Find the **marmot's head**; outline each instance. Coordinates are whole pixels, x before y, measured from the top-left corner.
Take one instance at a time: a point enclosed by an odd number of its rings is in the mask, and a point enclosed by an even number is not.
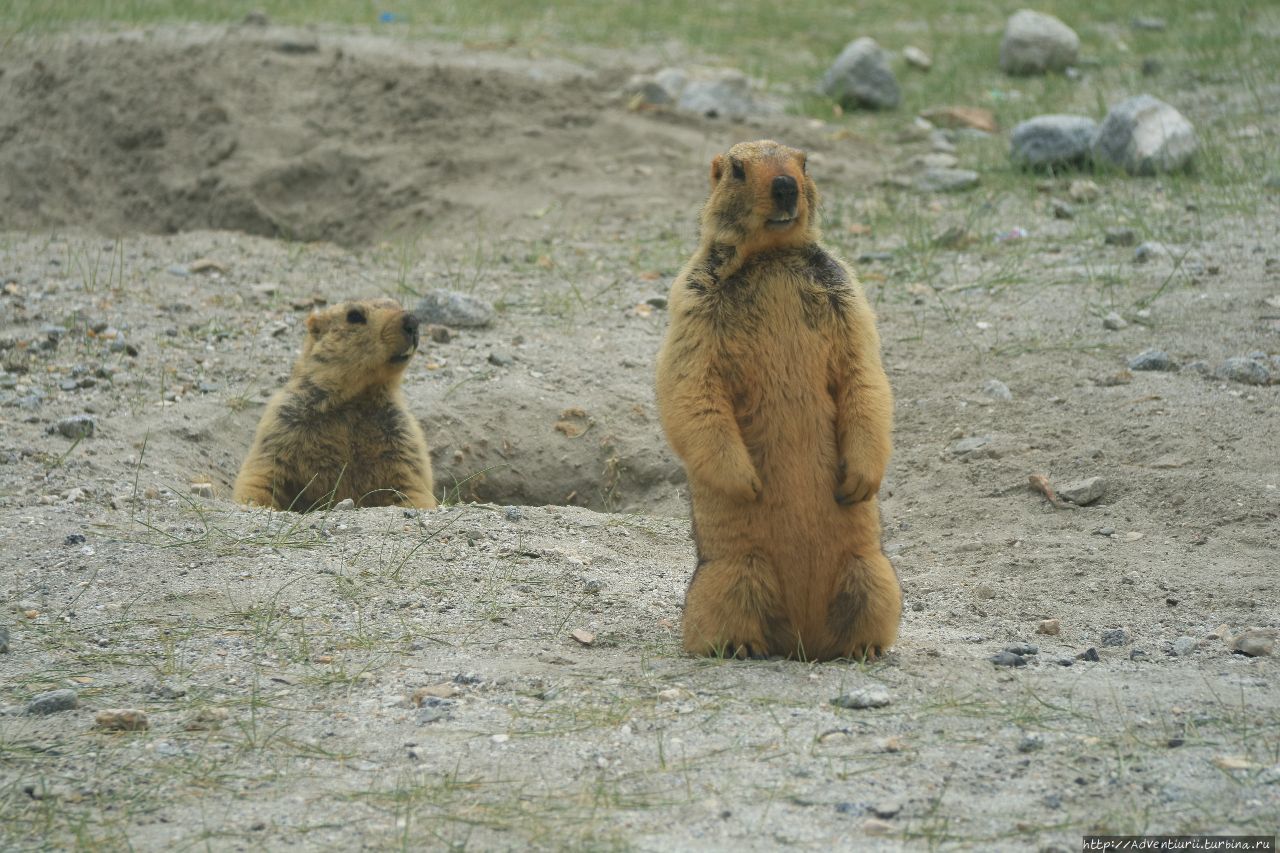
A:
[[[740,256],[772,248],[807,244],[816,240],[817,192],[814,183],[806,174],[806,153],[769,140],[734,145],[727,153],[715,156],[711,165],[711,194],[703,210],[702,229],[704,241],[735,245]]]
[[[312,313],[306,322],[308,332],[299,366],[313,382],[331,391],[348,395],[376,385],[390,385],[398,381],[419,342],[419,319],[391,299],[378,299],[343,302]]]

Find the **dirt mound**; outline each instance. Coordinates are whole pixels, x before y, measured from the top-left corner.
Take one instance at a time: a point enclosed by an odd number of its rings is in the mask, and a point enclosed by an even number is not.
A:
[[[8,53],[0,80],[0,229],[41,229],[73,223],[111,234],[218,229],[305,241],[327,240],[350,246],[479,221],[498,227],[558,200],[600,198],[634,188],[631,182],[608,180],[603,164],[625,154],[636,134],[633,116],[601,109],[615,84],[610,76],[562,65],[525,69],[495,57],[492,68],[442,49],[401,50],[387,40],[370,44],[350,38],[328,40],[286,30],[234,28],[187,38],[173,33],[72,39],[52,45],[24,43]]]

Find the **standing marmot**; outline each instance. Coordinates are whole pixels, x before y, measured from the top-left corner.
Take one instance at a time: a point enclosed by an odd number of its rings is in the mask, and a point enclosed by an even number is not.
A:
[[[821,246],[816,221],[817,191],[806,173],[804,153],[769,141],[740,144],[712,160],[710,197],[702,213],[700,247],[676,279],[670,297],[671,324],[657,362],[657,399],[667,439],[685,464],[690,484],[697,565],[686,595],[683,643],[688,653],[754,657],[778,655],[808,660],[873,657],[895,642],[902,599],[895,572],[881,550],[877,493],[891,453],[892,396],[881,362],[873,313],[850,269]]]
[[[304,512],[349,498],[364,506],[400,504],[424,508],[436,508],[430,459],[422,429],[408,410],[399,386],[405,367],[418,346],[418,319],[389,298],[342,303],[311,314],[307,320],[308,335],[287,385],[272,398],[258,427],[252,447],[235,481],[234,496],[236,501]]]

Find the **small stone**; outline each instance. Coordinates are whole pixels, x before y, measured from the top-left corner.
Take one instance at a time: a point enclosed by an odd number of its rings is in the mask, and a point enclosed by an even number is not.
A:
[[[915,185],[919,191],[929,193],[956,192],[970,189],[979,183],[980,177],[976,171],[962,169],[930,168],[916,178]]]
[[[923,110],[920,115],[935,126],[950,129],[970,129],[980,131],[985,134],[993,134],[999,130],[999,125],[993,112],[986,108],[967,106],[945,106]]]
[[[96,421],[94,416],[83,414],[60,419],[53,427],[48,430],[51,434],[55,432],[69,439],[84,439],[94,435],[96,428]]]
[[[1265,385],[1270,382],[1271,376],[1267,366],[1259,361],[1242,357],[1232,357],[1224,360],[1215,372],[1216,376],[1225,380],[1252,385]]]
[[[1098,500],[1105,494],[1107,486],[1105,479],[1099,476],[1095,476],[1059,485],[1056,489],[1058,496],[1079,506],[1086,506]]]
[[[1168,371],[1176,369],[1176,365],[1166,352],[1158,349],[1151,348],[1130,359],[1128,363],[1128,369],[1138,371]]]
[[[1028,753],[1038,751],[1042,749],[1044,745],[1044,737],[1039,733],[1026,733],[1020,740],[1017,746],[1018,751],[1022,753]]]
[[[214,496],[214,491],[213,484],[209,482],[198,482],[190,484],[191,494],[200,497],[212,499]]]
[[[1169,249],[1162,243],[1158,241],[1145,241],[1135,248],[1133,256],[1134,263],[1143,264],[1156,260],[1168,259],[1170,255]]]
[[[1075,218],[1075,210],[1073,206],[1062,200],[1058,199],[1052,199],[1050,203],[1054,218],[1062,220],[1071,220]]]
[[[1126,247],[1135,245],[1137,238],[1136,232],[1132,228],[1122,227],[1108,228],[1104,234],[1104,244],[1111,245]]]
[[[868,835],[883,835],[894,831],[894,825],[880,818],[867,818],[862,825],[862,831]]]
[[[0,626],[0,654],[9,653],[10,649],[10,636],[9,629],[4,626]]]
[[[980,455],[990,445],[992,440],[990,436],[977,436],[960,439],[953,442],[948,448],[949,453],[955,456],[962,457]]]
[[[494,351],[489,353],[488,362],[493,365],[501,367],[507,367],[514,363],[511,355],[503,352]]]
[[[929,71],[932,66],[932,62],[931,57],[920,48],[913,46],[907,46],[902,51],[903,57],[907,64],[920,70]]]
[[[1095,647],[1089,647],[1086,651],[1076,655],[1076,659],[1079,660],[1093,662],[1097,662],[1101,660]]]
[[[494,309],[490,304],[475,297],[447,290],[434,290],[425,295],[417,304],[413,312],[423,324],[438,324],[458,328],[487,327],[493,321]]]
[[[994,399],[1002,401],[1011,401],[1013,396],[1009,388],[1004,383],[994,378],[990,378],[984,381],[981,389],[983,394]]]
[[[594,633],[588,630],[579,628],[572,631],[570,635],[575,641],[584,646],[590,646],[594,644],[596,638]]]
[[[1252,657],[1269,656],[1274,654],[1278,637],[1280,630],[1273,628],[1259,628],[1255,627],[1247,629],[1237,636],[1233,643],[1233,650],[1241,654]]]
[[[524,516],[523,510],[517,506],[509,506],[504,509],[504,517],[511,522],[519,522],[523,520]]]
[[[888,820],[894,818],[902,811],[903,805],[900,801],[892,800],[887,800],[871,804],[867,809],[877,817]]]
[[[849,709],[867,709],[887,706],[891,700],[886,688],[879,685],[873,685],[868,687],[856,689],[831,700],[833,706]]]
[[[1103,319],[1103,325],[1105,329],[1112,330],[1122,330],[1130,324],[1117,312],[1113,311],[1107,314]]]
[[[1008,19],[1000,49],[999,67],[1007,73],[1018,75],[1042,74],[1048,71],[1059,71],[1076,64],[1079,48],[1079,37],[1070,27],[1054,16],[1024,9],[1015,13]]]
[[[145,712],[138,709],[104,709],[95,714],[95,724],[98,728],[109,731],[141,731],[149,728],[149,722]]]
[[[181,278],[185,278],[190,276],[190,272],[185,265],[178,264],[174,264],[167,267],[166,271],[173,276]]]
[[[1131,174],[1146,175],[1179,170],[1188,164],[1198,149],[1198,140],[1193,126],[1179,111],[1161,100],[1145,94],[1129,98],[1112,108],[1099,128],[1092,144],[1093,158],[1119,165]]]
[[[448,699],[457,695],[460,691],[452,682],[445,682],[439,684],[418,688],[411,695],[411,702],[416,707],[421,707],[425,704],[430,704],[426,701],[431,698],[438,699]]]
[[[1089,203],[1095,201],[1100,197],[1101,189],[1094,181],[1085,179],[1078,179],[1071,182],[1068,189],[1068,197],[1073,201],[1079,203]]]
[[[26,713],[30,715],[45,715],[67,711],[78,707],[78,698],[76,690],[65,688],[39,694],[31,699],[26,708]]]
[[[191,716],[184,725],[185,731],[205,731],[218,729],[229,717],[228,709],[221,707],[210,707],[201,709]]]
[[[1145,651],[1138,649],[1132,649],[1129,654],[1129,660],[1134,661],[1147,657],[1147,653]]]
[[[990,660],[996,667],[1022,667],[1026,665],[1026,659],[1021,655],[1005,651],[1001,651],[992,656]]]
[[[338,511],[344,511],[353,510],[355,507],[355,501],[351,498],[347,498],[338,502],[333,505],[333,510]]]
[[[1013,130],[1010,137],[1010,156],[1014,162],[1032,168],[1056,167],[1081,164],[1089,158],[1091,144],[1096,134],[1098,126],[1094,120],[1085,116],[1061,114],[1049,114],[1035,117],[1019,124]]]
[[[1163,18],[1156,17],[1136,16],[1131,21],[1131,27],[1135,30],[1159,32],[1165,30],[1167,26],[1167,21]]]
[[[435,343],[449,343],[456,337],[455,333],[447,326],[436,324],[426,326],[425,331],[426,335]]]
[[[1198,645],[1198,641],[1194,638],[1189,636],[1181,636],[1174,641],[1172,645],[1173,653],[1177,656],[1187,656],[1194,652]]]
[[[1127,645],[1132,642],[1132,637],[1128,629],[1121,627],[1122,628],[1109,629],[1102,632],[1101,645],[1105,647],[1121,647]]]
[[[1019,643],[1005,647],[1004,651],[1021,656],[1033,656],[1038,655],[1039,650],[1037,645],[1027,643]]]
[[[901,97],[898,83],[889,65],[887,53],[870,37],[862,37],[848,44],[827,71],[821,83],[821,91],[847,108],[891,109],[897,107]]]
[[[1055,618],[1041,620],[1037,627],[1037,633],[1050,636],[1056,636],[1060,634],[1061,623],[1059,619]]]

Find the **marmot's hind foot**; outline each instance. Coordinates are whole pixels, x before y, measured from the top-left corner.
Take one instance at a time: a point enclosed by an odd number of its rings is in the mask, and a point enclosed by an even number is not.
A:
[[[896,640],[901,613],[901,590],[891,564],[881,552],[851,559],[828,606],[826,624],[835,657],[872,660],[881,655]]]
[[[683,644],[685,651],[693,655],[761,659],[780,654],[788,654],[787,643],[795,644],[788,618],[780,609],[781,599],[772,567],[758,554],[749,554],[744,556],[706,561],[698,567],[687,593],[683,626]]]

